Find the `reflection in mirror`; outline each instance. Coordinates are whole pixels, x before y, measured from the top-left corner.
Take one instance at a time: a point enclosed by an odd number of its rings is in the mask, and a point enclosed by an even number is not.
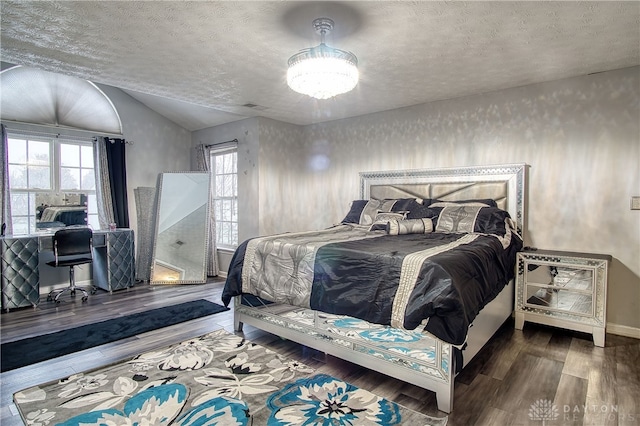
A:
[[[206,268],[208,240],[210,177],[208,173],[196,172],[176,172],[174,173],[162,173],[159,177],[157,193],[157,206],[151,276],[151,284],[159,284],[202,283],[206,282]]]
[[[43,192],[35,194],[35,202],[36,210],[35,214],[36,224],[36,229],[40,230],[44,229],[57,228],[73,225],[87,225],[87,194],[79,193],[48,193]]]
[[[591,270],[552,265],[537,265],[529,264],[527,268],[527,291],[526,305],[536,308],[541,306],[553,310],[561,310],[588,316],[593,314],[593,274]]]

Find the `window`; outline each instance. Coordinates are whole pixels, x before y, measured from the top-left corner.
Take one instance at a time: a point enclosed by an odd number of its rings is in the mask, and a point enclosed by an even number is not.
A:
[[[234,147],[216,148],[211,149],[210,154],[211,174],[213,190],[213,205],[216,227],[216,243],[218,247],[225,248],[235,248],[238,243],[237,178],[237,148],[234,144]]]
[[[88,214],[87,219],[88,224],[97,229],[99,226],[96,203],[94,166],[93,157],[93,145],[90,140],[76,141],[71,139],[65,140],[64,136],[25,136],[9,132],[8,141],[8,162],[13,234],[28,234],[36,231],[37,223],[41,222],[44,206],[59,205],[87,205]]]

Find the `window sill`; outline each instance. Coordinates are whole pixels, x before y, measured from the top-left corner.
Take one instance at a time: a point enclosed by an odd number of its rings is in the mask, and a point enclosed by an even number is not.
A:
[[[237,248],[229,247],[216,247],[217,251],[232,253],[234,253],[236,249]]]

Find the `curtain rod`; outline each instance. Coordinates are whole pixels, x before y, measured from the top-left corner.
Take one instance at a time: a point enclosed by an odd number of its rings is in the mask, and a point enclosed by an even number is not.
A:
[[[23,122],[15,120],[2,120],[2,123],[9,129],[16,131],[36,131],[29,129],[31,127],[44,129],[43,133],[51,132],[52,135],[69,136],[69,134],[61,133],[67,131],[71,133],[90,133],[94,136],[121,137],[124,135],[114,133],[82,129],[63,126],[59,126],[40,124]]]
[[[135,143],[132,141],[130,141],[123,138],[116,138],[104,137],[112,144],[113,144],[119,141],[120,141],[126,145],[132,145]],[[94,137],[94,141],[96,141],[100,138],[97,137]]]
[[[224,144],[229,143],[238,143],[238,139],[236,137],[235,139],[223,142],[212,144],[205,145],[205,148],[209,148],[215,146]]]
[[[8,132],[21,137],[31,138],[33,137],[50,139],[54,138],[57,139],[61,139],[70,141],[74,141],[89,142],[95,140],[95,137],[88,136],[72,135],[56,133],[47,132],[43,131],[37,131],[29,129],[13,128],[5,126]]]

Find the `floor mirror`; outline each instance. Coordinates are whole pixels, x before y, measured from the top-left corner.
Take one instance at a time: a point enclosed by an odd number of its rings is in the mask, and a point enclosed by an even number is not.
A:
[[[207,252],[209,243],[207,238],[210,209],[210,175],[205,172],[171,172],[159,174],[157,190],[157,208],[155,222],[155,232],[150,279],[151,284],[188,284],[205,283],[207,278],[206,272]]]

